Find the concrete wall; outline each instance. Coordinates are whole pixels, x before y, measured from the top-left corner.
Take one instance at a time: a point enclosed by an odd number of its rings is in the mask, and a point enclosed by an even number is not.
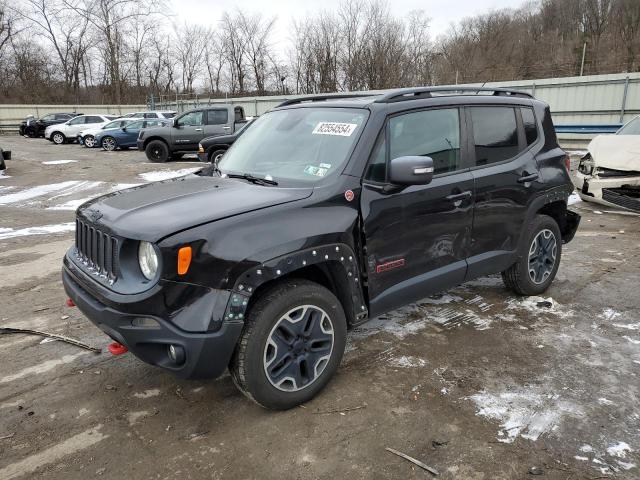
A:
[[[87,114],[93,113],[102,114],[124,114],[134,111],[146,110],[148,105],[42,105],[20,104],[0,104],[0,125],[13,125],[18,124],[29,115],[33,115],[39,118],[48,113],[59,112],[81,112]]]

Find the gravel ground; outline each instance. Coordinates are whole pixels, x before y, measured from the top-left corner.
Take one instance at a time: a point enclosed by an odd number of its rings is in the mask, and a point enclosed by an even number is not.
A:
[[[194,163],[149,164],[141,152],[104,152],[73,145],[55,146],[44,140],[1,136],[2,147],[14,151],[5,178],[0,178],[0,325],[44,330],[70,336],[104,349],[97,355],[64,343],[23,335],[0,336],[0,479],[33,478],[85,479],[90,478],[321,478],[430,478],[431,474],[384,450],[387,446],[413,456],[439,471],[442,479],[525,479],[539,473],[550,479],[640,478],[640,297],[640,216],[600,212],[597,206],[579,202],[572,207],[584,216],[575,240],[565,247],[557,279],[544,297],[520,298],[505,290],[499,277],[482,278],[373,320],[349,333],[348,350],[336,377],[322,394],[301,408],[273,413],[255,406],[237,392],[228,374],[215,381],[185,381],[137,360],[133,355],[111,356],[105,348],[110,341],[75,309],[66,307],[60,276],[61,258],[73,241],[74,208],[85,199],[133,184],[164,178],[199,167]]]

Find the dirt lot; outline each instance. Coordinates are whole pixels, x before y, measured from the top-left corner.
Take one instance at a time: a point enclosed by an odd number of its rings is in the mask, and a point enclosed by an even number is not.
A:
[[[336,378],[320,396],[302,408],[276,413],[262,410],[237,393],[228,374],[216,381],[182,381],[129,355],[114,357],[105,350],[109,340],[74,308],[67,308],[60,278],[61,257],[73,241],[74,208],[86,198],[198,166],[192,163],[149,164],[140,152],[104,152],[73,145],[55,146],[42,139],[0,137],[2,146],[13,151],[6,178],[0,179],[0,324],[65,334],[104,349],[102,354],[94,354],[61,342],[20,335],[0,336],[0,479],[29,478],[246,478],[361,478],[424,479],[432,475],[384,450],[388,446],[410,455],[438,470],[442,479],[525,479],[539,473],[550,479],[640,478],[640,448],[640,220],[639,216],[600,212],[592,205],[581,203],[572,206],[584,216],[577,238],[565,247],[559,275],[545,297],[519,298],[506,291],[498,277],[484,278],[378,318],[350,333],[348,351]]]

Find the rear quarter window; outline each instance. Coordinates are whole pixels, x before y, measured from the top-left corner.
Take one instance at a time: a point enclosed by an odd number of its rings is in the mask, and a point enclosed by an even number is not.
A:
[[[528,108],[522,107],[521,111],[523,126],[525,134],[526,141],[528,146],[536,142],[538,138],[538,129],[534,113],[532,108]]]

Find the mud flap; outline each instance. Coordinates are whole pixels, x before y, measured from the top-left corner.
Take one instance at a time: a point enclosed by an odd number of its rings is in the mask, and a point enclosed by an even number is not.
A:
[[[574,237],[579,225],[581,219],[580,215],[574,212],[567,210],[564,224],[561,231],[563,243],[565,244],[571,241]]]

